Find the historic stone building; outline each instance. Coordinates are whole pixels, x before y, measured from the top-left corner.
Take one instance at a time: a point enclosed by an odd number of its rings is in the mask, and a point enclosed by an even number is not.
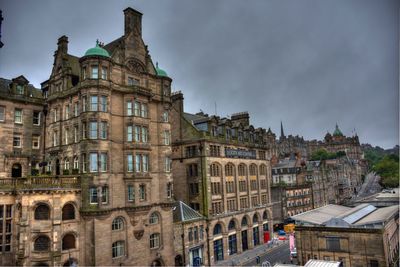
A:
[[[339,261],[343,266],[350,267],[359,267],[368,266],[372,267],[387,266],[398,266],[399,260],[399,212],[398,205],[391,206],[378,209],[370,204],[362,204],[353,208],[331,204],[317,209],[294,216],[293,217],[296,223],[296,239],[297,257],[300,264],[305,264],[308,260],[313,259]]]
[[[59,38],[52,71],[48,80],[42,83],[42,93],[31,86],[23,75],[10,81],[2,79],[0,85],[0,133],[3,143],[0,153],[1,198],[0,215],[2,225],[1,258],[0,265],[49,266],[69,265],[74,262],[81,265],[174,265],[172,199],[171,148],[169,115],[171,106],[171,80],[164,71],[155,66],[142,39],[141,13],[128,7],[125,11],[125,30],[123,36],[106,45],[98,42],[81,57],[68,54],[68,39],[65,35]]]
[[[267,139],[272,134],[260,128],[256,129],[250,125],[248,112],[233,114],[230,119],[207,115],[203,113],[193,114],[185,113],[183,107],[183,93],[177,92],[172,97],[173,105],[171,114],[173,151],[173,170],[175,193],[176,198],[185,202],[205,216],[207,222],[206,231],[208,249],[201,257],[206,258],[211,265],[219,261],[228,259],[231,255],[245,251],[270,240],[271,222],[270,175],[271,171],[269,160],[271,151],[266,147]]]

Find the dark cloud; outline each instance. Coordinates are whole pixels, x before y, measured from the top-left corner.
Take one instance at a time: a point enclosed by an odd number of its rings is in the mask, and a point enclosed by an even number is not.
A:
[[[8,78],[23,74],[36,86],[48,78],[52,65],[52,58],[58,37],[64,34],[70,37],[69,53],[80,56],[99,39],[106,43],[123,35],[123,9],[130,5],[143,13],[143,35],[154,61],[158,61],[174,80],[174,89],[184,91],[187,112],[196,112],[200,109],[213,115],[217,103],[217,113],[222,116],[247,109],[251,114],[252,123],[256,126],[271,127],[275,132],[279,132],[279,124],[282,119],[287,133],[303,135],[307,139],[321,139],[327,130],[332,131],[336,121],[346,135],[351,135],[355,128],[362,141],[386,147],[398,144],[399,108],[398,59],[399,1],[361,1],[356,0],[320,1],[313,0],[297,1],[186,1],[179,0],[161,1],[16,1],[1,1],[4,18],[2,32],[2,41],[6,44],[0,51],[0,76]]]

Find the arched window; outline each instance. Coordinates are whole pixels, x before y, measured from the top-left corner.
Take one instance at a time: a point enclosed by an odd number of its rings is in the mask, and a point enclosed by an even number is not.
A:
[[[78,170],[79,168],[79,158],[76,156],[75,155],[73,162],[73,169]]]
[[[155,233],[150,235],[150,246],[151,250],[152,248],[156,248],[160,247],[160,235],[159,233]]]
[[[255,164],[251,164],[250,167],[250,175],[254,176],[257,175],[257,166]]]
[[[238,167],[238,175],[241,176],[245,176],[247,171],[246,171],[247,169],[245,165],[244,164],[240,164]]]
[[[62,211],[62,220],[71,220],[75,219],[75,209],[73,205],[71,204],[67,204],[63,206]]]
[[[120,257],[125,255],[125,242],[123,241],[117,241],[112,244],[112,258],[115,258]]]
[[[225,166],[225,176],[233,176],[234,174],[234,165],[232,164],[228,164],[226,165]]]
[[[243,217],[243,218],[241,222],[241,226],[243,227],[248,225],[247,217]]]
[[[151,224],[158,224],[159,222],[159,217],[157,213],[155,212],[154,212],[150,215],[149,222]]]
[[[259,217],[257,213],[256,212],[253,216],[253,224],[257,224],[259,221]]]
[[[70,168],[70,163],[68,158],[65,158],[64,161],[64,168],[65,170],[69,170]]]
[[[228,229],[229,230],[235,230],[236,228],[236,224],[234,220],[233,219],[229,222]]]
[[[35,220],[49,220],[50,218],[50,210],[49,206],[43,203],[42,203],[38,205],[37,206],[35,210],[34,215]]]
[[[114,219],[112,223],[112,228],[113,232],[115,230],[122,230],[124,227],[124,221],[122,217],[118,217]]]
[[[219,165],[214,163],[214,165],[213,163],[210,167],[210,176],[216,177],[220,176],[220,170]]]
[[[75,236],[72,234],[67,234],[63,237],[62,242],[62,250],[67,250],[76,248],[75,243]]]
[[[37,251],[48,251],[50,247],[50,241],[49,237],[43,235],[38,237],[37,237],[34,243],[34,250]]]
[[[263,216],[263,220],[268,220],[268,215],[267,211],[264,211]]]
[[[217,235],[222,234],[222,228],[221,223],[220,225],[219,223],[215,225],[213,231],[213,235]]]
[[[260,168],[260,175],[266,175],[266,166],[262,164],[262,166],[261,164],[259,170]]]

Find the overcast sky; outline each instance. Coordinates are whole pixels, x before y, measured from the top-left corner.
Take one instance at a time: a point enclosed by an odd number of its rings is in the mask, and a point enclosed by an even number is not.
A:
[[[159,1],[26,1],[2,0],[0,6],[3,11],[2,36],[4,47],[0,49],[0,77],[13,78],[22,74],[37,87],[48,78],[51,70],[58,37],[66,34],[69,38],[69,53],[81,57],[89,47],[93,47],[97,38],[105,44],[123,35],[123,9],[129,6],[143,13],[143,37],[149,48],[153,61],[157,61],[173,80],[173,89],[183,91],[185,98],[185,108],[187,112],[198,112],[201,108],[205,113],[214,114],[217,106],[217,114],[223,117],[236,112],[249,111],[254,127],[270,127],[279,136],[280,123],[282,119],[286,134],[300,135],[307,139],[322,139],[327,131],[333,132],[336,122],[345,135],[352,135],[355,128],[362,143],[366,142],[388,148],[398,144],[399,115],[399,1],[338,0],[268,1],[191,1],[181,0]]]

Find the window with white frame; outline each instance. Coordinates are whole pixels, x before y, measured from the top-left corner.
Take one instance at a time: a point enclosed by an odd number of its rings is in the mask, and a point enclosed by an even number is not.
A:
[[[40,112],[38,111],[33,111],[33,125],[37,125],[36,126],[40,125]]]
[[[70,163],[68,158],[65,158],[64,161],[64,170],[69,170],[70,168]]]
[[[13,138],[13,147],[21,148],[20,147],[22,146],[21,141],[21,136],[19,135],[14,135]]]
[[[143,103],[141,103],[141,117],[146,118],[148,117],[148,108],[147,104]]]
[[[87,104],[87,97],[86,96],[82,96],[82,112],[86,112]]]
[[[78,141],[78,127],[76,124],[74,127],[74,142],[77,143]]]
[[[152,249],[160,247],[160,235],[159,233],[155,233],[150,235],[150,248]]]
[[[127,189],[128,193],[127,191],[128,195],[128,201],[130,202],[134,202],[135,200],[135,190],[133,185],[128,185]]]
[[[91,121],[89,124],[89,138],[92,139],[97,139],[98,137],[97,121]]]
[[[98,111],[98,96],[96,95],[91,95],[90,98],[90,111]]]
[[[133,172],[133,155],[131,154],[127,154],[127,172]]]
[[[172,159],[168,156],[166,157],[165,158],[165,172],[171,172],[172,166]]]
[[[162,117],[163,122],[168,122],[169,120],[169,115],[168,111],[164,111]]]
[[[15,109],[14,114],[14,122],[17,123],[22,124],[22,109]]]
[[[90,204],[96,204],[98,203],[98,199],[97,188],[95,187],[91,187],[89,190],[89,200]]]
[[[171,139],[170,131],[168,130],[164,130],[163,135],[163,144],[166,145],[170,145]]]
[[[103,186],[102,189],[102,197],[101,195],[102,204],[106,204],[108,203],[109,195],[109,191],[108,186]]]
[[[139,200],[141,201],[145,201],[146,199],[146,186],[145,184],[141,184],[139,187]]]
[[[82,166],[82,172],[85,173],[86,173],[87,169],[87,166],[86,155],[84,152],[81,156]]]
[[[74,116],[77,117],[78,115],[79,110],[79,106],[78,102],[75,102],[74,105]]]
[[[79,168],[79,160],[77,156],[75,156],[73,160],[73,169],[74,169],[78,170]]]
[[[16,88],[16,94],[21,95],[25,94],[24,93],[24,86],[22,85],[17,85]]]
[[[91,78],[94,79],[98,79],[98,66],[96,65],[92,65],[91,68]]]
[[[65,107],[65,116],[64,116],[66,120],[69,119],[70,107],[71,106],[67,105]]]
[[[102,69],[102,74],[101,72],[102,78],[103,80],[107,80],[107,76],[108,68],[103,66]]]
[[[53,113],[53,121],[56,122],[58,121],[58,108],[54,108]]]
[[[112,231],[114,231],[123,230],[124,228],[124,219],[122,217],[118,217],[114,219],[112,223]]]
[[[100,153],[100,171],[102,172],[106,172],[107,170],[107,153]]]
[[[126,102],[126,112],[127,116],[132,116],[133,114],[132,100],[131,102],[130,100]]]
[[[132,125],[128,125],[127,128],[127,141],[129,142],[133,141],[133,127]]]
[[[65,144],[68,144],[69,142],[69,135],[68,131],[69,133],[69,128],[65,128],[64,131],[64,140]]]
[[[112,258],[116,258],[121,257],[125,255],[125,242],[123,241],[117,241],[112,244]]]
[[[136,101],[134,103],[134,116],[140,116],[140,102]]]
[[[35,149],[39,149],[40,147],[40,136],[36,135],[33,135],[32,138],[32,148]]]
[[[90,172],[98,172],[98,154],[96,153],[90,153]]]
[[[107,96],[100,96],[100,110],[103,112],[107,112]]]
[[[53,146],[57,146],[58,140],[57,135],[58,137],[58,135],[57,131],[54,131],[53,134]]]
[[[159,222],[159,215],[155,212],[153,212],[150,216],[149,220],[149,224],[158,224]]]

